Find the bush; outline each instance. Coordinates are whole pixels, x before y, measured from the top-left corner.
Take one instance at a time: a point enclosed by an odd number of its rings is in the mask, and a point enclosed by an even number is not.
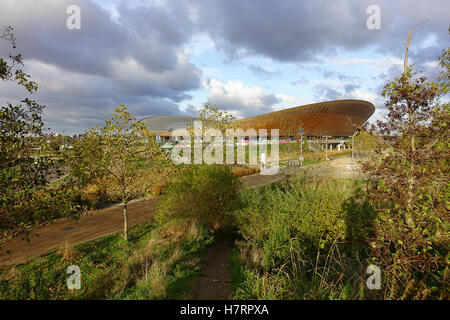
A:
[[[156,218],[159,221],[166,221],[173,218],[187,218],[192,219],[198,222],[203,222],[211,224],[219,224],[224,221],[226,213],[233,209],[236,204],[240,182],[228,166],[212,164],[213,165],[196,165],[185,168],[172,182],[168,184],[164,197],[159,204],[159,212]]]
[[[263,254],[261,262],[264,267],[277,266],[289,257],[292,241],[302,245],[303,250],[308,250],[316,253],[319,240],[324,246],[324,243],[345,235],[344,214],[341,210],[342,201],[348,196],[348,191],[343,188],[338,188],[335,183],[307,184],[303,178],[299,178],[291,185],[283,186],[284,190],[278,186],[260,189],[259,192],[253,189],[243,193],[242,200],[245,208],[236,212],[235,217],[242,235],[248,242],[263,247]]]
[[[363,297],[367,294],[364,284],[364,273],[367,266],[367,241],[361,238],[357,230],[362,230],[364,237],[371,231],[370,226],[373,219],[373,213],[365,201],[354,201],[354,184],[344,181],[313,181],[301,176],[289,183],[280,183],[258,189],[247,189],[242,196],[242,209],[235,211],[235,219],[243,240],[237,244],[240,250],[243,278],[234,293],[235,298],[242,299],[353,299]]]

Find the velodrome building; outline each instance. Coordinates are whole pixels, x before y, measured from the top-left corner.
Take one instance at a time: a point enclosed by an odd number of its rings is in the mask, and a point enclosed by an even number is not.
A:
[[[304,135],[310,138],[320,138],[325,136],[337,139],[350,136],[362,125],[367,121],[374,112],[375,108],[373,104],[369,102],[361,100],[335,100],[294,107],[243,119],[236,120],[238,128],[242,128],[244,131],[248,129],[255,129],[257,133],[261,129],[266,129],[270,136],[270,129],[279,129],[279,136],[289,139],[298,134],[298,126],[304,130]],[[172,136],[172,131],[178,129],[184,129],[189,122],[196,120],[194,117],[178,116],[155,116],[146,118],[141,120],[146,124],[147,128],[155,134],[158,140],[162,141],[177,140],[177,138]]]

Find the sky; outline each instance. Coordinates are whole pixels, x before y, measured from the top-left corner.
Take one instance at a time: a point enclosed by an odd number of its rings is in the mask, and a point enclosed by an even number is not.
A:
[[[12,25],[16,38],[16,50],[6,40],[0,40],[0,57],[21,53],[24,59],[24,69],[39,86],[38,92],[31,95],[12,82],[0,83],[0,105],[9,102],[15,104],[28,97],[46,106],[43,116],[46,124],[55,133],[77,134],[110,119],[116,105],[125,104],[138,119],[158,115],[197,115],[197,110],[207,101],[241,118],[311,103],[337,99],[361,99],[374,103],[376,110],[370,121],[382,118],[386,112],[381,92],[386,82],[401,74],[403,69],[404,47],[410,29],[420,21],[428,21],[415,29],[411,42],[409,62],[432,80],[440,71],[435,59],[449,44],[450,0],[399,0],[395,1],[357,0],[319,0],[311,1],[289,0],[163,0],[151,1],[123,0],[0,0],[0,25]],[[72,13],[66,10],[71,4],[80,7],[80,29],[69,29],[66,24]],[[379,8],[380,28],[368,28],[367,21],[372,19],[373,11],[367,11],[372,4]]]

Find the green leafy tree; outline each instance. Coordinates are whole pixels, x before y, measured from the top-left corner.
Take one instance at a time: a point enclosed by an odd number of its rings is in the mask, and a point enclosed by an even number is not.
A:
[[[357,152],[357,157],[365,157],[366,155],[370,155],[377,147],[378,146],[376,137],[364,130],[362,130],[357,133],[354,137],[354,150],[356,154]]]
[[[448,86],[443,82],[448,81],[448,68],[449,56],[447,48],[440,58],[441,66],[447,66],[439,82],[431,82],[407,65],[407,52],[405,56],[405,69],[402,75],[385,85],[383,93],[388,113],[385,121],[379,121],[372,129],[375,135],[384,138],[379,144],[374,157],[365,165],[365,169],[378,179],[377,187],[370,193],[370,199],[378,214],[375,223],[375,236],[371,242],[373,262],[381,267],[384,277],[384,297],[394,299],[403,299],[448,298],[448,250],[449,232],[448,197],[450,193],[449,182],[449,105],[439,99],[448,92]],[[406,47],[406,53],[409,46],[409,40]]]
[[[61,174],[56,161],[48,157],[48,150],[46,142],[48,138],[42,117],[43,106],[27,98],[22,101],[22,105],[15,106],[9,103],[0,107],[0,231],[2,235],[0,242],[19,234],[28,236],[35,227],[47,223],[55,218],[75,213],[81,208],[70,202],[71,193],[64,184],[60,189],[51,190],[47,187],[50,177]],[[21,55],[10,56],[10,60],[0,58],[0,78],[4,81],[12,81],[25,88],[30,93],[37,91],[37,84],[30,80],[30,76],[23,72],[19,66],[23,65]],[[11,27],[6,27],[0,38],[11,42],[15,48],[15,38]]]
[[[125,105],[117,106],[112,119],[106,121],[105,126],[92,129],[83,136],[79,145],[74,148],[75,152],[69,166],[72,175],[78,178],[78,182],[83,185],[89,182],[97,183],[101,180],[106,180],[108,184],[108,192],[115,198],[119,199],[123,207],[124,225],[124,239],[128,240],[128,229],[127,206],[132,200],[145,196],[153,185],[171,164],[168,155],[162,152],[152,133],[128,111]]]
[[[200,165],[193,165],[183,169],[169,184],[167,189],[167,193],[159,204],[159,212],[156,218],[158,221],[163,222],[173,219],[184,219],[193,220],[199,223],[208,223],[211,227],[226,225],[231,216],[226,215],[236,208],[239,189],[241,184],[239,178],[233,174],[231,169],[227,166],[216,164],[204,164]]]
[[[227,128],[228,129],[237,129],[237,124],[235,121],[235,117],[227,111],[219,109],[216,105],[209,103],[205,103],[199,111],[199,118],[191,122],[187,123],[187,131],[190,136],[191,142],[191,159],[194,154],[194,139],[203,139],[209,129],[215,129],[220,131],[225,138]],[[201,132],[197,133],[195,131],[194,125],[194,121],[201,122],[202,126],[201,128]],[[202,152],[207,147],[208,143],[202,143]]]
[[[199,118],[195,121],[201,121],[202,125],[202,135],[209,129],[217,129],[224,133],[226,129],[232,129],[236,128],[235,117],[227,111],[219,109],[216,105],[209,103],[205,103],[199,111]],[[187,127],[188,131],[193,135],[193,122],[189,122]]]

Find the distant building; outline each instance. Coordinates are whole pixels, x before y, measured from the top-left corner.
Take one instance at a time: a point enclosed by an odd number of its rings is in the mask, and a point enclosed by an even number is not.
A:
[[[153,116],[141,120],[146,126],[147,128],[155,134],[156,140],[160,142],[167,141],[177,141],[182,137],[172,137],[172,131],[179,129],[186,129],[188,123],[197,119],[198,118],[193,117],[183,116]]]
[[[258,129],[267,129],[267,134],[270,135],[270,129],[279,129],[279,136],[289,138],[298,133],[298,128],[286,128],[286,123],[294,123],[302,128],[303,135],[311,137],[322,137],[326,136],[332,138],[347,137],[353,134],[357,128],[365,123],[375,111],[375,107],[372,103],[361,100],[337,100],[311,104],[277,111],[243,119],[237,120],[238,127],[244,130],[251,129],[255,129],[258,134]],[[172,131],[176,129],[185,129],[188,122],[196,120],[194,117],[176,116],[155,116],[141,120],[146,124],[147,128],[153,132],[159,141],[175,141],[182,137],[172,137]]]

